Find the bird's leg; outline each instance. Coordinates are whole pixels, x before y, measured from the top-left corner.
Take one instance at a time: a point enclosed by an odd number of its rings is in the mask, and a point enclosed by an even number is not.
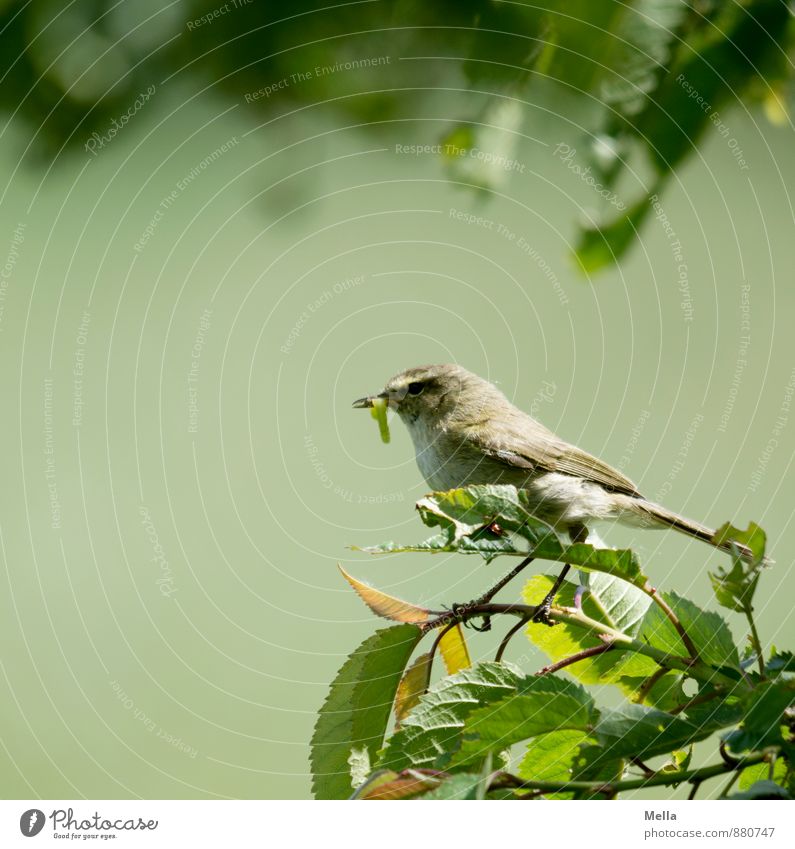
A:
[[[549,616],[552,604],[571,567],[567,562],[563,567],[552,587],[538,607],[536,614],[532,618],[532,622],[542,623],[552,626],[554,625]],[[585,542],[588,535],[588,529],[583,525],[574,525],[569,528],[569,535],[572,543],[576,543]]]

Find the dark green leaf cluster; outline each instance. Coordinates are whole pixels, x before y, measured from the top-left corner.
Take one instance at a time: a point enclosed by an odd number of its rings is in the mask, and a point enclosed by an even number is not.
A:
[[[509,174],[514,148],[522,135],[536,135],[550,108],[563,115],[577,115],[562,143],[576,154],[576,166],[606,198],[604,221],[581,232],[576,256],[588,271],[612,262],[634,242],[637,230],[654,209],[647,194],[626,186],[627,162],[637,152],[650,162],[652,197],[707,133],[727,134],[723,113],[736,102],[763,101],[771,118],[783,116],[783,90],[790,76],[795,27],[787,2],[780,0],[733,2],[673,0],[544,0],[530,4],[476,0],[340,4],[297,1],[288,6],[246,0],[118,3],[111,0],[31,0],[25,4],[0,2],[0,104],[35,129],[34,147],[56,156],[66,147],[81,148],[93,135],[115,134],[143,93],[168,88],[212,95],[271,119],[303,107],[323,115],[332,112],[338,124],[363,126],[381,134],[422,111],[419,101],[434,96],[434,87],[462,94],[464,122],[424,140],[440,148],[439,160],[457,183],[489,192],[499,189]],[[487,153],[489,157],[469,157],[471,150]]]

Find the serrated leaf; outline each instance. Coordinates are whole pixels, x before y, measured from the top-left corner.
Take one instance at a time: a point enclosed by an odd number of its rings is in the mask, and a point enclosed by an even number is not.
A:
[[[400,723],[419,701],[420,697],[427,689],[430,681],[431,669],[431,653],[424,653],[417,658],[404,674],[398,687],[395,699],[395,708],[396,726],[399,727]]]
[[[460,745],[461,733],[467,717],[471,712],[516,690],[523,677],[516,668],[508,663],[481,663],[445,678],[430,688],[403,722],[401,729],[391,737],[379,761],[379,767],[400,770],[412,767],[428,767],[444,769]]]
[[[782,673],[795,672],[795,656],[791,651],[781,652],[774,652],[765,666],[766,675],[775,676]]]
[[[472,665],[462,627],[460,623],[444,633],[440,639],[438,647],[443,659],[448,675],[454,674]]]
[[[703,661],[717,668],[731,667],[739,670],[739,655],[727,623],[719,613],[711,611],[704,611],[692,602],[674,592],[663,593],[663,597],[672,609],[697,649],[700,657]]]
[[[733,541],[738,542],[748,547],[753,554],[753,563],[758,565],[764,561],[766,548],[766,534],[756,523],[751,522],[745,531],[735,527],[727,522],[716,530],[712,537],[714,544],[723,544]]]
[[[593,699],[581,686],[560,678],[542,676],[527,678],[519,684],[517,691],[470,713],[464,723],[462,746],[451,762],[455,766],[466,765],[478,762],[490,752],[505,749],[528,738],[561,730],[589,731],[596,722],[598,717]]]
[[[734,611],[743,612],[752,610],[752,602],[759,579],[761,567],[769,562],[765,559],[766,537],[765,533],[756,523],[750,523],[747,530],[743,531],[727,523],[717,530],[713,536],[713,541],[719,544],[735,540],[751,549],[754,557],[750,563],[737,554],[733,554],[731,568],[720,567],[709,575],[717,600],[722,606]]]
[[[404,552],[441,552],[478,553],[488,561],[501,554],[525,556],[531,552],[536,558],[568,563],[590,572],[604,572],[619,577],[641,587],[647,580],[634,553],[628,550],[604,549],[581,543],[566,545],[550,526],[532,516],[529,494],[510,485],[480,485],[429,494],[418,501],[416,506],[423,523],[429,527],[439,527],[442,532],[422,543],[409,545],[390,543],[358,549],[373,554]]]
[[[412,624],[419,624],[426,621],[429,617],[431,611],[387,594],[362,582],[350,575],[338,564],[341,573],[368,607],[377,615],[394,621]]]
[[[372,763],[381,746],[401,674],[421,636],[421,630],[413,625],[398,625],[378,631],[366,640],[348,657],[335,678],[319,714],[312,737],[310,758],[315,798],[323,799],[344,799],[350,795],[352,787],[348,762],[353,749],[366,748]]]

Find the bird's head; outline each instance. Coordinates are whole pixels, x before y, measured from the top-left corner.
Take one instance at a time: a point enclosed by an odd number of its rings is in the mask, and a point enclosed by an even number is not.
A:
[[[440,364],[410,368],[392,377],[378,395],[364,397],[352,403],[355,408],[367,408],[372,406],[375,398],[385,398],[390,408],[395,410],[406,423],[412,424],[421,419],[430,424],[443,419],[456,419],[464,421],[477,421],[498,399],[504,403],[504,395],[491,384],[460,366],[452,364]]]

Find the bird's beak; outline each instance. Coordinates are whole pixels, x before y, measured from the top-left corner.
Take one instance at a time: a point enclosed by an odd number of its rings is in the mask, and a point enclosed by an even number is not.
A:
[[[366,396],[353,402],[352,407],[355,408],[371,408],[376,397],[379,398],[389,398],[389,393],[385,392],[381,392],[376,396]]]

